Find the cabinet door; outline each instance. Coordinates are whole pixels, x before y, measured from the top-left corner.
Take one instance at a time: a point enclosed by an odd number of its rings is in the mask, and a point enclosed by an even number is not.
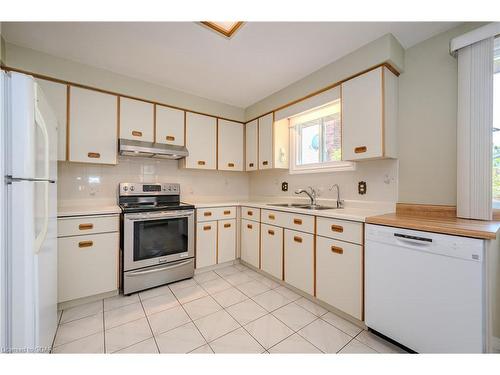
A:
[[[382,68],[379,68],[342,83],[342,107],[341,111],[342,115],[342,154],[343,160],[356,160],[383,157],[383,103],[382,80]]]
[[[259,145],[258,149],[259,169],[269,169],[273,168],[272,162],[273,160],[273,115],[272,113],[258,119],[258,137]]]
[[[283,259],[283,228],[273,226],[264,224],[261,224],[261,269],[277,278],[282,279]]]
[[[317,236],[317,284],[316,297],[321,300],[345,312],[358,319],[362,320],[362,246],[358,245],[326,238]]]
[[[243,137],[244,125],[240,123],[224,120],[218,120],[218,169],[220,170],[243,171],[243,156],[244,142]]]
[[[197,223],[196,248],[196,268],[200,268],[208,266],[215,265],[217,261],[216,257],[217,247],[217,222],[215,221],[209,222]]]
[[[57,160],[66,161],[66,145],[67,123],[67,85],[42,79],[36,79],[37,82],[44,94],[48,103],[53,111],[57,121],[57,133],[58,137],[57,148]]]
[[[156,105],[156,142],[159,143],[183,146],[185,141],[184,137],[185,121],[185,112],[180,110],[175,109],[159,105]]]
[[[245,125],[246,155],[246,163],[245,170],[248,171],[258,170],[258,120],[253,120],[255,121],[250,122]]]
[[[58,302],[63,302],[116,290],[118,287],[118,263],[119,233],[106,233],[101,234],[66,237],[58,239]]]
[[[137,100],[121,97],[120,98],[120,138],[150,142],[154,142],[154,104]]]
[[[189,152],[189,156],[185,158],[185,168],[206,169],[216,169],[216,152],[217,132],[216,119],[208,116],[188,112],[186,115],[186,146]]]
[[[293,286],[309,294],[314,295],[314,235],[296,231],[285,229],[284,240],[284,280]]]
[[[241,259],[246,262],[259,269],[260,261],[259,236],[260,232],[259,228],[260,224],[249,220],[242,219],[241,234]]]
[[[218,221],[218,242],[217,257],[217,263],[222,263],[234,260],[236,256],[236,219],[231,219],[229,220],[224,220]]]
[[[95,91],[71,86],[70,91],[69,138],[69,161],[78,162],[109,164],[117,164],[117,110],[118,100],[116,96]]]

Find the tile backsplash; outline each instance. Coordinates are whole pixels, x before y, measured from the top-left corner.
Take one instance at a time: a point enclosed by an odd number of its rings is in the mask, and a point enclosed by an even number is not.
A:
[[[178,161],[127,157],[120,157],[117,166],[62,162],[58,162],[58,195],[59,205],[78,203],[85,204],[85,200],[92,200],[92,204],[117,204],[118,183],[123,182],[172,182],[181,184],[181,199],[185,201],[202,201],[215,200],[248,199],[249,191],[249,175],[244,172],[235,172],[192,170],[179,168]]]

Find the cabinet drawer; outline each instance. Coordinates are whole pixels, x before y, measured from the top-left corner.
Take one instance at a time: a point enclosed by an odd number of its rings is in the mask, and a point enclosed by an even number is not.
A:
[[[203,208],[197,209],[197,222],[231,219],[236,218],[236,207],[233,206],[229,207],[225,207]]]
[[[80,235],[84,235],[111,232],[119,232],[119,215],[113,215],[111,216],[86,216],[78,217],[58,218],[58,237],[62,237]]]
[[[321,237],[317,237],[317,246],[316,277],[317,281],[316,290],[316,297],[321,300],[358,319],[362,320],[362,256],[363,250],[362,246],[358,245]]]
[[[241,207],[241,215],[242,219],[252,220],[255,221],[259,222],[260,220],[260,215],[261,211],[259,208],[247,207],[243,207],[245,206]]]
[[[317,234],[321,236],[337,239],[354,243],[359,244],[363,244],[363,223],[343,220],[333,219],[318,217],[317,220]]]
[[[262,270],[279,279],[282,279],[283,243],[283,228],[273,226],[264,224],[261,224],[261,266]]]
[[[284,229],[284,280],[293,286],[311,295],[314,295],[314,235],[306,233]]]
[[[119,233],[108,233],[80,236],[66,237],[58,239],[58,301],[63,302],[116,290],[118,287],[118,261]]]
[[[270,210],[262,210],[261,221],[268,224],[273,225],[280,226],[285,228],[292,229],[309,233],[314,233],[314,216],[299,214]]]

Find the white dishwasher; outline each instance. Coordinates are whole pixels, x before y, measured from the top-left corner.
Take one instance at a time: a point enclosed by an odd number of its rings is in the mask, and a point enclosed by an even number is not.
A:
[[[365,322],[368,327],[419,353],[480,353],[486,350],[485,264],[484,259],[485,245],[483,240],[367,224],[365,234]]]

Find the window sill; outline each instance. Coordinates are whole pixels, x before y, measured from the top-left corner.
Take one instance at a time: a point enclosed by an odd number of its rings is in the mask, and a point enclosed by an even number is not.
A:
[[[302,168],[294,167],[290,168],[289,173],[292,174],[299,174],[322,173],[327,173],[348,171],[352,171],[356,170],[356,164],[351,162],[342,162],[335,166],[330,165],[326,166],[311,166]]]

